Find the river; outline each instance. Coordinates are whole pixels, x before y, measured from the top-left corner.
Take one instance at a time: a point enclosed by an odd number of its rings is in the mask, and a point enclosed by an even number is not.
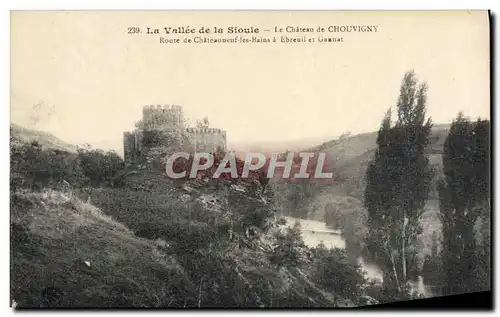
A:
[[[314,247],[318,245],[322,242],[326,246],[330,248],[338,248],[345,249],[345,241],[342,237],[340,231],[331,229],[327,227],[326,223],[320,221],[300,219],[291,217],[285,217],[288,226],[293,226],[297,220],[301,224],[302,236],[305,244],[310,247]],[[367,263],[360,257],[358,261],[361,266],[366,278],[370,280],[375,280],[382,281],[382,272],[377,266]],[[412,288],[427,297],[431,297],[432,295],[429,288],[425,286],[423,279],[420,275],[417,281],[409,281]]]

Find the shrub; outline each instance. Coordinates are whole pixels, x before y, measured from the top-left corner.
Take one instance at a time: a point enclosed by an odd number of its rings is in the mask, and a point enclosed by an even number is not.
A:
[[[104,152],[104,151],[97,149],[93,149],[89,145],[78,149],[78,162],[81,167],[84,174],[88,179],[89,177],[92,186],[97,187],[104,185],[108,185],[114,187],[116,178],[125,166],[124,161],[113,151]]]
[[[283,231],[278,231],[275,237],[275,247],[270,257],[270,262],[280,267],[301,267],[306,261],[308,251],[301,236],[300,222],[296,222],[293,228],[287,228]]]
[[[52,187],[62,181],[66,181],[72,184],[81,185],[86,184],[86,179],[79,165],[75,155],[67,152],[51,149],[44,149],[35,141],[29,144],[25,143],[20,144],[14,143],[11,144],[11,154],[10,158],[11,168],[11,189],[14,191],[20,188],[29,188],[33,190],[40,190],[45,187]]]
[[[366,281],[361,270],[361,266],[350,261],[345,251],[341,249],[328,249],[322,243],[319,246],[311,250],[312,253],[311,258],[313,259],[312,266],[312,279],[326,290],[334,293],[345,298],[350,298],[353,302],[357,302],[362,293],[362,288]]]

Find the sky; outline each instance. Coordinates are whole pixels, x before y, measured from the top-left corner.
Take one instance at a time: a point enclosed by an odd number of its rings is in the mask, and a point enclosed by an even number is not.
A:
[[[141,116],[143,106],[151,104],[175,104],[183,106],[185,115],[192,121],[208,115],[212,127],[226,129],[229,142],[273,142],[301,140],[328,140],[348,131],[354,134],[377,130],[388,108],[396,105],[402,78],[406,71],[414,69],[419,79],[429,85],[427,113],[435,123],[448,123],[460,111],[473,118],[490,116],[489,65],[489,28],[487,12],[471,11],[449,12],[329,12],[325,11],[295,12],[241,12],[77,11],[71,12],[25,11],[11,13],[11,121],[24,126],[50,132],[67,142],[75,144],[90,143],[100,147],[122,151],[122,136]],[[322,34],[326,36],[343,36],[343,43],[205,44],[160,44],[159,35],[127,34],[127,27],[160,28],[171,26],[212,27],[251,26],[267,29],[290,26],[313,27],[331,25],[377,25],[377,33]],[[262,33],[257,36],[273,37],[272,33]],[[288,33],[289,37],[304,35]]]

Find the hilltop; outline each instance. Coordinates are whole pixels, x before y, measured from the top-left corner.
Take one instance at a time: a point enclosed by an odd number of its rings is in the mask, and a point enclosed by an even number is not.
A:
[[[340,195],[355,197],[358,199],[363,199],[364,177],[370,160],[375,152],[377,146],[376,142],[377,136],[377,132],[371,132],[357,135],[342,137],[322,144],[307,150],[313,152],[325,152],[326,154],[328,165],[334,172],[337,180],[332,186],[328,188],[328,192]],[[434,124],[429,142],[428,150],[430,162],[436,172],[436,177],[440,176],[442,168],[441,156],[444,142],[448,134],[450,126],[449,124]],[[431,198],[438,198],[433,191]]]
[[[48,149],[54,149],[68,152],[72,153],[76,153],[77,147],[62,140],[58,138],[50,133],[33,129],[26,128],[11,122],[10,127],[11,142],[22,143],[22,142],[29,143],[35,141],[39,143],[43,148]]]

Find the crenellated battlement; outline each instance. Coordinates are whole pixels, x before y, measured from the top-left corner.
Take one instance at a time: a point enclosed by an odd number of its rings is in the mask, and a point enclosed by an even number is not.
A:
[[[165,105],[159,104],[157,105],[146,105],[142,108],[145,110],[156,111],[160,110],[163,111],[182,111],[182,107],[179,105],[171,105],[163,104]]]
[[[168,127],[182,128],[184,120],[183,112],[182,111],[182,107],[177,105],[148,105],[143,107],[143,119],[142,117],[143,125],[144,129],[162,129]]]
[[[184,130],[190,134],[219,134],[224,136],[226,135],[226,131],[220,129],[214,128],[187,128]]]

